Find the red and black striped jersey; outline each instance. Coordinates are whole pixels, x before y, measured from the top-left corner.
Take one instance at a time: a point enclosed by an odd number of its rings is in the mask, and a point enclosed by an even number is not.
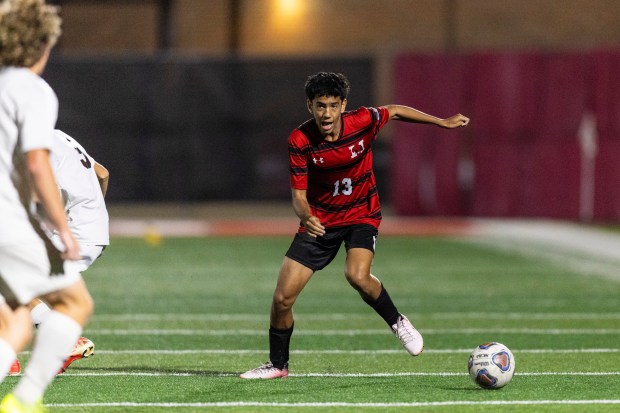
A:
[[[342,113],[340,138],[333,142],[325,141],[316,124],[314,119],[308,120],[291,133],[288,140],[291,185],[293,189],[306,190],[309,204],[313,215],[317,216],[326,228],[347,226],[354,224],[369,224],[378,228],[381,218],[380,205],[373,168],[372,146],[380,129],[388,122],[389,114],[386,108],[362,107],[354,111]]]

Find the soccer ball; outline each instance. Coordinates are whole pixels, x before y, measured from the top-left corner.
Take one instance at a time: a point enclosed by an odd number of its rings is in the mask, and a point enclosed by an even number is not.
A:
[[[494,342],[484,344],[480,345],[474,349],[469,358],[468,364],[468,368],[471,379],[482,388],[487,389],[498,389],[509,383],[513,376],[515,369],[515,360],[513,354],[507,347],[500,343]]]

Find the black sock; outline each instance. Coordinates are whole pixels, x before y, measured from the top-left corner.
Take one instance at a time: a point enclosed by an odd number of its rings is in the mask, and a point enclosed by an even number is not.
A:
[[[374,309],[386,322],[390,327],[396,323],[400,315],[393,302],[383,285],[380,287],[382,288],[379,296],[376,300],[368,299],[363,300]]]
[[[270,360],[276,368],[283,369],[288,364],[289,356],[289,345],[294,325],[287,329],[278,329],[271,326],[269,330]]]

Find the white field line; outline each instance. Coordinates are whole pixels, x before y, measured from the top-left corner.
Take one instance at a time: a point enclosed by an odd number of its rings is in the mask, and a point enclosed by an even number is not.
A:
[[[104,350],[96,352],[99,354],[178,354],[249,354],[264,353],[266,349],[261,349],[247,350],[249,349],[237,350],[207,349],[203,350]],[[402,354],[402,349],[373,349],[369,350],[290,350],[291,354],[303,355],[308,354],[341,354],[345,355],[349,354],[353,355],[358,354],[362,355],[367,354]],[[542,354],[548,353],[553,354],[596,353],[619,353],[620,349],[609,349],[601,348],[599,349],[530,349],[514,350],[519,353]],[[473,349],[428,349],[423,352],[426,354],[469,354]]]
[[[620,334],[620,329],[614,328],[588,329],[589,328],[579,329],[509,328],[454,328],[434,329],[422,329],[422,334],[460,334],[487,334],[491,333],[504,334],[555,335],[615,335]],[[141,336],[147,335],[210,336],[261,336],[265,334],[265,329],[223,329],[219,330],[205,329],[88,329],[86,333],[94,335]],[[326,330],[302,330],[294,332],[296,336],[358,336],[382,334],[390,330],[386,329],[360,329]]]
[[[474,319],[521,320],[599,320],[620,319],[620,313],[535,313],[513,312],[503,313],[461,312],[443,312],[445,313],[409,314],[411,319],[415,318],[451,320]],[[268,318],[268,314],[193,314],[182,313],[178,314],[96,314],[92,317],[92,321],[101,322],[124,321],[263,321]],[[341,313],[323,314],[313,313],[311,314],[296,314],[296,320],[323,320],[328,321],[349,320],[353,319],[358,320],[369,319],[369,314],[350,314]]]
[[[381,372],[379,373],[289,373],[288,377],[313,378],[376,378],[403,377],[468,377],[469,373],[451,372]],[[193,377],[197,376],[220,377],[238,377],[239,373],[214,373],[210,372],[206,375],[203,371],[187,372],[171,372],[167,371],[157,372],[140,372],[122,371],[94,372],[90,373],[86,372],[74,373],[69,370],[62,376],[91,377],[123,376],[130,377]],[[523,376],[620,376],[620,371],[604,372],[516,372],[514,375]]]
[[[265,353],[267,349],[198,349],[176,350],[154,349],[145,349],[141,350],[96,350],[97,355],[122,355],[126,354],[133,355],[208,355],[212,354],[217,355],[235,355],[258,354]],[[343,350],[329,349],[327,350],[291,350],[289,353],[297,355],[313,355],[328,354],[339,355],[400,354],[404,351],[401,349],[379,349],[357,350]],[[591,348],[589,349],[514,349],[512,352],[522,354],[597,354],[620,353],[620,348]],[[474,349],[426,349],[423,354],[469,354]]]
[[[405,408],[416,407],[471,406],[502,406],[525,405],[597,405],[620,404],[620,399],[611,399],[607,400],[525,400],[475,401],[468,401],[416,402],[357,403],[343,402],[301,402],[297,403],[283,402],[250,402],[246,401],[228,402],[158,403],[146,402],[142,403],[130,402],[88,403],[79,403],[71,404],[65,403],[45,404],[49,407],[67,408],[74,407],[154,407],[168,408],[199,407],[209,408],[216,407],[257,407],[322,408],[347,407],[364,408],[393,408],[401,407]]]

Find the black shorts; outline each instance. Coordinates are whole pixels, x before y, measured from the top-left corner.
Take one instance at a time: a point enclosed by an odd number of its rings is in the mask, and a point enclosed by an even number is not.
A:
[[[326,267],[336,256],[343,241],[347,251],[351,248],[366,248],[374,253],[378,230],[373,226],[366,224],[360,224],[347,227],[327,229],[325,236],[313,237],[305,232],[297,232],[292,243],[285,255],[289,258],[300,263],[314,271],[318,271]]]

